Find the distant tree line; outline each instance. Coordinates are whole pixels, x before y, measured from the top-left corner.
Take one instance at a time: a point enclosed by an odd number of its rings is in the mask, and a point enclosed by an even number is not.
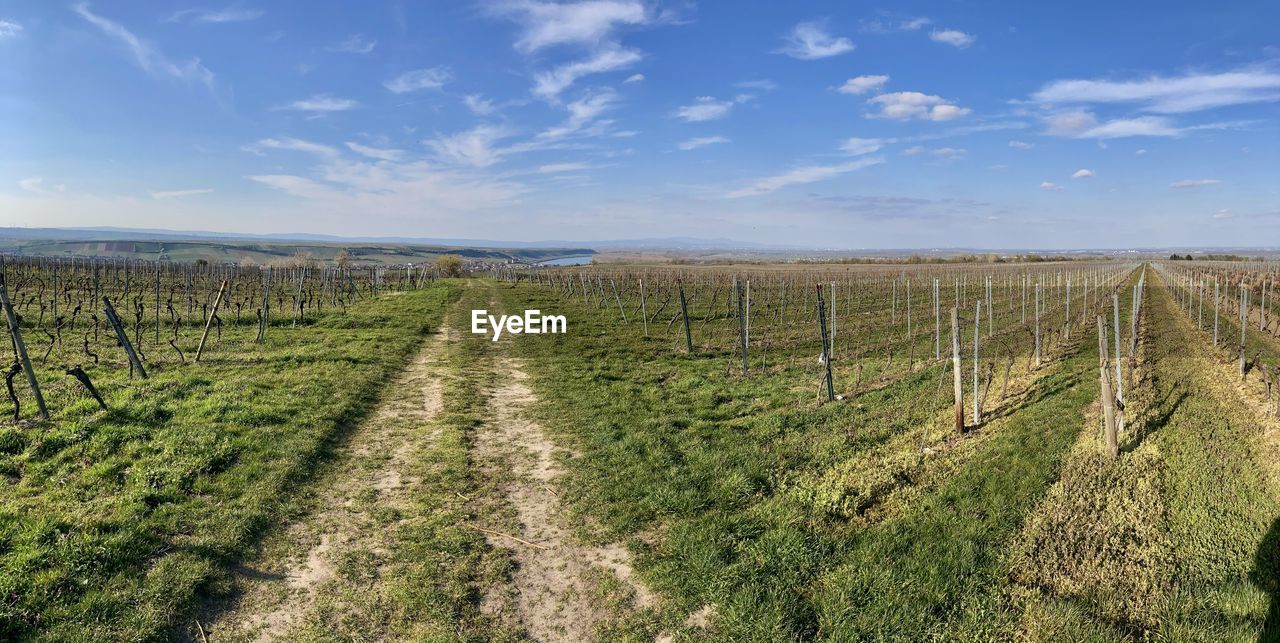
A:
[[[1260,256],[1250,257],[1232,254],[1207,254],[1196,257],[1191,254],[1181,255],[1175,253],[1170,255],[1169,260],[1194,260],[1229,261],[1242,262],[1249,261],[1260,262],[1265,261],[1265,258]]]

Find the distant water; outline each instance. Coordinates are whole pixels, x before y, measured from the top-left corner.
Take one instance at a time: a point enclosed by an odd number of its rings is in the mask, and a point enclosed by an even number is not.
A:
[[[592,263],[592,257],[588,256],[582,256],[578,257],[567,257],[539,262],[535,265],[546,266],[567,266],[588,265]]]

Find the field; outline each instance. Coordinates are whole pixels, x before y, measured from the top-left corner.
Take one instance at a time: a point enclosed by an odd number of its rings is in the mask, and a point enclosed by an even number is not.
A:
[[[424,267],[263,269],[234,265],[8,258],[4,284],[50,417],[42,420],[21,365],[8,376],[21,407],[0,399],[0,640],[834,640],[1272,640],[1280,635],[1280,318],[1274,314],[1275,264],[1196,261],[906,265],[594,266],[529,270],[500,265],[449,280]],[[565,334],[486,336],[470,332],[477,308],[498,315],[537,309],[569,320]],[[105,410],[67,370],[78,365],[101,393]],[[124,341],[105,318],[104,294],[119,313]],[[149,377],[131,368],[126,347],[135,350]]]

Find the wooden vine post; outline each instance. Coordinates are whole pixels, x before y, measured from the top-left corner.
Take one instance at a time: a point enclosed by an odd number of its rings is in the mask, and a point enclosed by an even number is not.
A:
[[[746,375],[748,371],[748,349],[745,324],[745,316],[743,294],[740,282],[735,277],[734,284],[737,300],[737,307],[743,374]]]
[[[1037,281],[1035,289],[1034,314],[1035,327],[1034,338],[1034,363],[1036,368],[1041,367],[1041,343],[1040,320],[1040,303],[1041,285]]]
[[[41,418],[45,420],[50,418],[34,371],[31,365],[19,328],[16,316],[11,305],[3,273],[0,273],[0,302],[3,306],[9,327],[13,344],[36,401]]]
[[[1122,405],[1124,398],[1123,387],[1124,379],[1122,369],[1119,314],[1118,291],[1113,291],[1114,343],[1116,354],[1114,358],[1115,374],[1115,398]],[[1116,423],[1118,431],[1123,428],[1123,411],[1117,415]],[[1103,342],[1105,343],[1105,336]]]
[[[227,285],[227,281],[223,280],[221,284],[206,322],[194,359],[195,362],[199,362],[204,347],[212,324],[224,295]]]
[[[1104,430],[1106,454],[1108,458],[1114,460],[1118,455],[1118,442],[1115,419],[1115,404],[1116,400],[1110,381],[1110,371],[1106,354],[1107,348],[1105,323],[1102,315],[1097,315],[1097,323],[1099,340],[1100,378],[1101,396],[1104,413]]]
[[[982,299],[978,298],[975,309],[973,356],[973,417],[974,425],[977,426],[981,423],[981,410],[979,404],[979,345],[981,325]]]
[[[147,379],[148,375],[132,344],[129,340],[127,333],[108,297],[104,295],[103,299],[105,315],[116,334],[118,341],[125,351],[131,364],[131,369],[137,369],[142,379]]]
[[[953,369],[954,402],[955,428],[958,433],[963,433],[965,424],[963,406],[962,373],[959,332],[958,308],[953,306],[951,314],[952,359]]]
[[[1240,331],[1239,354],[1239,369],[1241,378],[1244,379],[1246,375],[1246,358],[1245,333],[1248,321],[1249,294],[1248,290],[1242,282],[1240,286]]]
[[[691,335],[690,324],[687,311],[687,304],[682,284],[677,282],[679,293],[679,298],[681,309],[681,315],[686,337],[687,352],[692,355],[693,349]]]
[[[643,279],[639,280],[641,300],[641,305],[643,329],[643,333],[645,337],[648,337],[647,321],[648,321],[646,296]]]
[[[822,345],[822,359],[825,369],[825,377],[828,402],[834,401],[834,390],[831,367],[831,360],[828,348],[828,344],[825,307],[823,297],[821,283],[816,286],[819,322]]]
[[[615,297],[615,302],[619,309],[624,325],[629,323],[624,309],[620,299],[619,293],[617,289],[615,280],[611,279],[610,281],[612,290]]]

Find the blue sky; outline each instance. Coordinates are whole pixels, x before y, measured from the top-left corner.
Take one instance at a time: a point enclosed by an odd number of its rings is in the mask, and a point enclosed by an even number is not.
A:
[[[1280,243],[1280,3],[812,2],[645,2],[640,0],[443,2],[66,2],[29,0],[0,5],[0,225],[126,227],[534,240],[579,240],[687,236],[845,248],[934,247],[1099,247],[1141,245],[1259,245]]]

